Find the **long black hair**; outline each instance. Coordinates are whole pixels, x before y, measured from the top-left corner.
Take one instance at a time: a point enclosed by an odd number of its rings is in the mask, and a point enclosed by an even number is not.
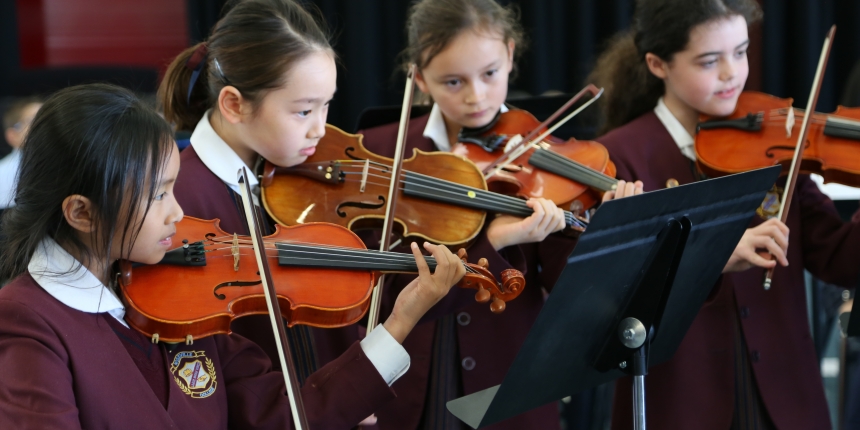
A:
[[[762,12],[755,0],[638,0],[631,29],[618,35],[610,43],[610,47],[598,58],[597,65],[587,80],[605,88],[605,94],[599,102],[605,122],[602,128],[602,134],[627,123],[655,107],[658,100],[665,92],[664,83],[648,71],[644,56],[650,52],[665,61],[672,61],[673,55],[686,49],[691,31],[699,24],[740,15],[750,24],[761,18]]]
[[[107,84],[91,84],[67,88],[58,92],[47,100],[36,116],[23,145],[13,207],[3,212],[0,265],[0,279],[10,279],[26,271],[31,257],[44,237],[50,237],[85,260],[96,261],[111,255],[112,239],[121,231],[123,244],[133,244],[146,212],[153,199],[160,174],[172,152],[173,141],[171,128],[159,115],[127,90]],[[90,249],[80,240],[77,231],[66,222],[62,208],[63,200],[70,195],[82,195],[93,203],[94,229]],[[127,256],[130,252],[130,245],[120,250],[120,255]],[[102,279],[110,278],[108,273],[94,273]]]

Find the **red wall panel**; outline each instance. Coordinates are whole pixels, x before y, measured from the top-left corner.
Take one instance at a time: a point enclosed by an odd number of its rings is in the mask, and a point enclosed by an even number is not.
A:
[[[20,43],[22,50],[22,67],[47,67],[120,65],[162,68],[188,44],[187,13],[184,0],[17,0]],[[36,61],[40,42],[42,46],[43,61]],[[39,29],[30,23],[41,22],[41,41],[39,37]],[[29,50],[25,56],[24,47]],[[39,13],[43,16],[33,16]]]

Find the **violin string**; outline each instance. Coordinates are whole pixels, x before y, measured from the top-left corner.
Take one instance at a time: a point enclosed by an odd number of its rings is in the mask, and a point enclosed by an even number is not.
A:
[[[507,209],[508,213],[525,216],[529,216],[532,212],[522,199],[467,186],[453,182],[414,172],[405,171],[401,180],[404,184],[404,188],[399,191],[405,191],[405,185],[416,184],[415,179],[423,179],[431,183],[433,187],[443,187],[455,193],[467,194],[471,192],[479,194],[487,201],[499,206],[493,209],[500,211]],[[342,165],[354,165],[357,170],[350,170],[342,169],[345,175],[365,175],[364,168],[365,164],[359,161],[344,161]],[[580,227],[586,226],[569,211],[565,211],[566,225],[576,225]],[[373,169],[384,173],[389,171],[380,163],[373,162]],[[592,169],[584,167],[592,172],[596,172],[600,180],[608,179],[614,183],[614,179]],[[390,175],[386,176],[367,173],[367,175],[390,181]],[[449,194],[448,197],[457,200],[463,197],[459,194]],[[387,184],[372,183],[375,185],[387,187]],[[555,153],[551,154],[567,159],[567,158]],[[409,181],[411,175],[414,179]],[[357,182],[359,180],[349,180]]]
[[[402,179],[404,186],[400,191],[405,191],[405,185],[420,185],[422,181],[436,189],[444,189],[457,194],[449,195],[449,197],[454,197],[461,198],[465,196],[470,192],[481,195],[482,199],[495,204],[499,206],[499,210],[507,209],[508,211],[515,210],[514,214],[522,214],[523,208],[527,208],[529,212],[526,216],[533,211],[525,205],[525,201],[519,198],[491,192],[481,189],[468,186],[422,174],[413,172],[405,172],[406,177]],[[347,175],[364,175],[363,171],[343,171]],[[390,180],[390,177],[385,177],[378,175],[368,175],[378,177],[383,179]],[[387,186],[387,184],[374,184],[381,186]],[[356,182],[358,180],[350,180]]]
[[[302,242],[281,241],[277,241],[276,244],[286,245],[288,248],[266,248],[266,255],[272,257],[279,257],[282,252],[303,253],[311,255],[317,255],[330,258],[335,257],[374,261],[380,263],[407,264],[412,265],[415,263],[414,256],[407,253],[389,252],[385,252],[366,249],[360,249]],[[233,254],[226,253],[232,250],[232,246],[228,247],[213,248],[205,246],[207,252],[222,250],[225,251],[224,257],[229,257]],[[429,266],[435,267],[436,263],[435,259],[431,256],[424,256]],[[250,249],[253,247],[246,243],[238,247],[241,249]],[[467,265],[464,265],[467,271],[474,273],[478,273]],[[325,254],[321,251],[324,249],[333,252]],[[270,254],[268,251],[275,251],[275,255]],[[244,255],[240,251],[240,255]]]

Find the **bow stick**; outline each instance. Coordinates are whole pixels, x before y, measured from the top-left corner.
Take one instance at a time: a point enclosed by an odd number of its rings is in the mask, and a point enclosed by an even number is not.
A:
[[[246,179],[247,175],[247,170],[243,167],[239,172],[239,183],[243,205],[255,254],[272,326],[275,337],[280,362],[291,409],[294,425],[297,430],[305,430],[309,428],[301,396],[291,350],[286,336],[286,332],[271,273],[267,258],[264,258],[265,251],[262,233],[259,227],[261,220],[258,216],[258,212],[254,207],[250,186]]]
[[[784,190],[778,215],[781,222],[786,223],[791,202],[800,168],[802,158],[809,130],[808,126],[814,115],[810,114],[804,116],[794,155],[788,175],[787,184]],[[828,60],[836,28],[833,24],[824,42],[818,65],[815,73],[810,95],[805,112],[815,112],[815,108],[820,91],[824,73]],[[767,270],[764,281],[763,286],[765,290],[769,290],[771,286],[773,274],[776,266]]]
[[[416,72],[416,66],[412,63],[407,73],[404,95],[394,157],[392,161],[392,172],[383,226],[383,230],[380,245],[380,251],[389,251],[393,226],[393,217],[397,194],[400,187],[403,157],[405,150],[406,134],[410,117],[414,91],[414,76]],[[372,295],[368,316],[367,334],[371,333],[378,323],[385,274],[383,273],[379,278]]]

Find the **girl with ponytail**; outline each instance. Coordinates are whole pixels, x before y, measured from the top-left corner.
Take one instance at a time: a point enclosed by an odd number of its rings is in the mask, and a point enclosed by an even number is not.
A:
[[[829,416],[806,316],[804,268],[827,282],[852,287],[860,275],[860,224],[842,222],[832,203],[805,174],[799,177],[788,221],[754,219],[726,265],[720,282],[708,288],[712,291],[672,360],[650,369],[646,389],[649,425],[656,428],[737,429],[791,429],[830,428]],[[694,138],[699,115],[726,116],[733,112],[748,75],[748,25],[760,18],[761,12],[755,0],[638,0],[632,29],[616,37],[600,59],[590,79],[607,90],[602,101],[605,135],[597,139],[608,148],[619,179],[644,181],[646,191],[704,179],[695,166]],[[631,428],[631,380],[622,378],[616,386],[613,429]],[[776,266],[774,285],[768,292],[762,288],[763,269]]]
[[[237,171],[244,167],[254,171],[264,159],[284,168],[301,163],[312,154],[324,134],[328,107],[336,89],[336,59],[325,32],[313,16],[292,0],[247,0],[237,2],[215,26],[207,40],[181,53],[169,67],[157,94],[166,119],[179,129],[193,130],[189,147],[181,153],[182,169],[176,181],[176,196],[187,215],[205,219],[218,218],[224,231],[247,234],[242,218]],[[356,339],[356,327],[339,330],[311,330],[301,325],[287,330],[299,376],[304,381],[303,394],[310,394],[312,401],[305,400],[312,428],[351,428],[396,395],[390,386],[410,367],[410,357],[401,345],[422,315],[451,289],[445,280],[463,276],[462,264],[439,265],[435,273],[408,277],[388,319],[362,341],[335,347],[337,338]],[[232,331],[256,342],[277,364],[278,358],[268,318],[251,316],[234,321]],[[441,262],[457,259],[447,248],[424,243],[424,248]],[[247,178],[257,194],[259,190],[256,174]],[[409,250],[419,256],[417,244]]]

